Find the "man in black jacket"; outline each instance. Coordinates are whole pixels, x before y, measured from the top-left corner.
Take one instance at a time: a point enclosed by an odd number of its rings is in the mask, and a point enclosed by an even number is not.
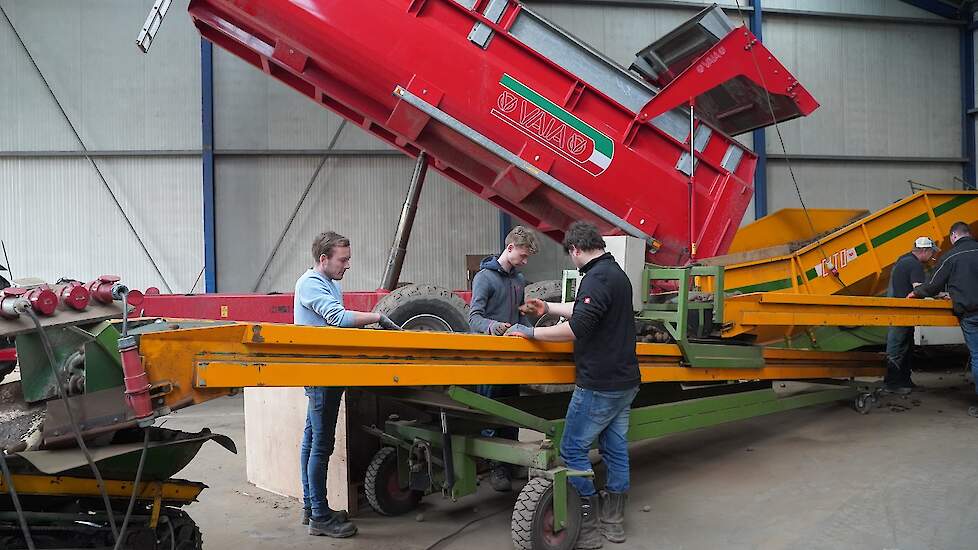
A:
[[[978,383],[978,244],[972,236],[970,228],[965,222],[957,222],[951,226],[950,239],[952,246],[935,272],[930,282],[916,287],[908,294],[906,298],[920,298],[934,296],[946,289],[950,296],[955,314],[959,319],[966,343],[971,354],[970,363],[973,376]],[[970,406],[968,412],[970,416],[978,417],[978,406]]]
[[[574,349],[576,386],[568,408],[560,448],[560,455],[569,469],[586,471],[591,469],[588,452],[596,438],[608,471],[606,487],[599,497],[590,477],[569,477],[582,500],[582,525],[577,544],[578,549],[602,548],[602,536],[613,542],[625,542],[624,511],[630,476],[627,436],[631,403],[638,392],[641,379],[636,352],[636,334],[630,281],[610,253],[605,252],[605,242],[593,224],[575,221],[566,232],[563,246],[582,275],[574,303],[547,303],[537,299],[527,300],[526,309],[539,316],[549,312],[566,318],[570,321],[550,327],[530,329],[517,325],[510,329],[515,335],[543,341],[574,341]]]

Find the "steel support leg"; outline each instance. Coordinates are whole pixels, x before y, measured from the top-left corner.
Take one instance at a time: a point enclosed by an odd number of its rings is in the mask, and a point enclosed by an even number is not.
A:
[[[396,287],[399,279],[418,206],[419,198],[423,187],[428,165],[427,153],[421,152],[418,156],[417,162],[401,212],[387,263],[382,278],[381,288],[392,292]]]

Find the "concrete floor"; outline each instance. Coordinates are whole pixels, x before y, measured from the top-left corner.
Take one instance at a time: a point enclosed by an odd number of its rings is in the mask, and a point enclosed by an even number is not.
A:
[[[890,397],[883,400],[884,406],[863,417],[841,404],[804,409],[642,443],[632,447],[632,492],[627,514],[628,543],[604,546],[616,550],[647,549],[978,549],[978,421],[965,414],[973,392],[961,371],[914,375],[927,389],[908,398]],[[356,519],[361,534],[343,541],[309,537],[298,523],[301,506],[294,500],[267,493],[246,483],[244,454],[231,455],[215,444],[206,444],[198,458],[177,477],[205,481],[210,487],[188,511],[201,526],[206,550],[243,550],[275,548],[424,549],[470,520],[493,514],[439,545],[437,549],[512,549],[509,532],[510,513],[516,494],[496,494],[484,486],[479,495],[453,503],[434,496],[422,504],[423,522],[413,515],[391,519],[369,512]],[[195,430],[207,426],[244,446],[242,399],[230,397],[175,414],[167,422],[167,427]]]

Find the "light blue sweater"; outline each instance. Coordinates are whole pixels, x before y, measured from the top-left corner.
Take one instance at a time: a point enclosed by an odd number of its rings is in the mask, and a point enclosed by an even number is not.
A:
[[[294,324],[308,326],[331,326],[348,328],[353,326],[353,315],[343,307],[342,292],[337,282],[322,275],[313,269],[309,269],[296,281],[294,300]]]

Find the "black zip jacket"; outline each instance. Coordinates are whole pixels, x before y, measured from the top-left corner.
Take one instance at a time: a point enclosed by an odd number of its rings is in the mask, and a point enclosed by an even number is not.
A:
[[[601,391],[613,391],[629,389],[639,385],[641,380],[636,353],[635,317],[632,308],[632,287],[626,275],[609,252],[589,262],[579,270],[582,274],[569,326],[575,335],[574,354],[576,369],[576,384],[585,389]]]
[[[952,299],[954,314],[960,317],[968,317],[978,314],[978,243],[972,237],[963,237],[954,244],[935,271],[930,281],[917,287],[913,291],[917,297],[928,297],[933,296],[946,289]]]

